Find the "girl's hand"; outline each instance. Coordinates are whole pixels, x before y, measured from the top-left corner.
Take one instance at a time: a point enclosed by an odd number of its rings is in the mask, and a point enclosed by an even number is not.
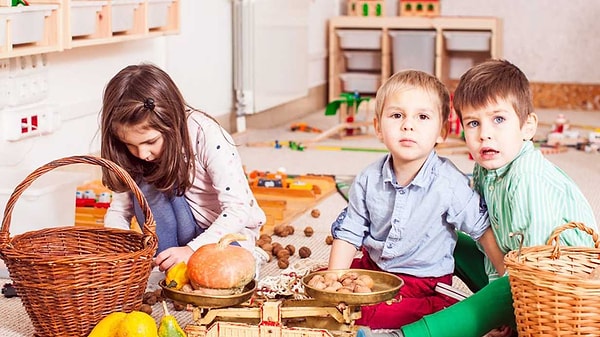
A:
[[[183,246],[181,247],[173,247],[166,249],[156,256],[154,262],[159,268],[159,270],[164,272],[176,264],[183,261],[187,263],[190,257],[193,253],[193,250],[188,246]]]

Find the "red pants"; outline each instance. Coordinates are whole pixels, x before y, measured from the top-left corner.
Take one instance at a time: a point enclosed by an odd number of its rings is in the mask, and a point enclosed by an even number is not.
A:
[[[395,299],[396,301],[389,304],[385,302],[361,307],[361,318],[356,321],[357,325],[367,326],[373,329],[397,329],[405,325],[416,321],[427,315],[441,310],[457,302],[456,300],[445,295],[436,292],[435,287],[437,283],[441,283],[452,284],[452,275],[447,275],[440,277],[427,277],[423,278],[402,274],[395,274],[399,277],[403,279],[404,283]],[[354,259],[350,268],[356,268],[380,271],[382,270],[364,252],[362,258]]]

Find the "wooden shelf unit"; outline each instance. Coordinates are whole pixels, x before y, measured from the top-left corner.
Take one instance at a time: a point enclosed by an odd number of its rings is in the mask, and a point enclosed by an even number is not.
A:
[[[381,40],[380,49],[374,51],[381,53],[381,82],[392,75],[393,69],[393,41],[388,32],[393,31],[435,31],[434,66],[434,74],[446,84],[457,78],[450,78],[450,60],[454,57],[470,58],[476,63],[488,58],[497,58],[502,56],[502,27],[500,19],[491,17],[368,17],[342,16],[329,19],[329,101],[339,98],[342,88],[341,74],[347,71],[344,53],[348,49],[342,49],[337,31],[347,29],[377,31],[381,32]],[[448,49],[444,33],[452,32],[482,32],[490,34],[489,47],[486,51],[476,50],[472,51],[466,50],[456,51]]]
[[[71,30],[72,26],[72,4],[79,2],[75,0],[29,0],[30,6],[53,4],[55,8],[51,12],[49,16],[45,17],[43,35],[38,41],[22,44],[13,44],[11,38],[12,34],[11,14],[6,14],[5,27],[5,43],[0,48],[0,59],[29,55],[61,51],[84,46],[100,45],[179,33],[180,27],[180,0],[150,0],[140,0],[132,12],[132,18],[126,18],[132,20],[131,28],[123,31],[113,32],[112,21],[113,6],[122,6],[122,0],[112,0],[98,1],[103,3],[100,10],[96,12],[93,17],[95,29],[89,34],[74,37]],[[165,14],[165,25],[149,27],[151,6],[168,4]],[[11,8],[0,8],[0,17],[3,10],[8,12]]]

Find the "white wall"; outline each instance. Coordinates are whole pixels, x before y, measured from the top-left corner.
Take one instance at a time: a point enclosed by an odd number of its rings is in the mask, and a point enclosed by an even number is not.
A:
[[[503,47],[504,53],[503,57],[519,66],[526,74],[531,81],[540,82],[579,83],[600,83],[600,68],[597,63],[600,58],[600,39],[596,36],[600,30],[600,1],[590,0],[442,0],[441,9],[442,15],[495,16],[502,18],[504,31]]]

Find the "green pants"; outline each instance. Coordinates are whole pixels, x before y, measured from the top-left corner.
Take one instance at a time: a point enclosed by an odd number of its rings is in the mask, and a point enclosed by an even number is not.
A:
[[[402,331],[406,337],[481,337],[491,330],[504,325],[515,326],[515,321],[512,298],[507,275],[488,284],[488,278],[485,272],[483,262],[484,256],[471,238],[459,232],[457,246],[454,253],[456,267],[455,274],[475,293],[468,298],[434,314],[428,315],[416,322],[403,327]]]

